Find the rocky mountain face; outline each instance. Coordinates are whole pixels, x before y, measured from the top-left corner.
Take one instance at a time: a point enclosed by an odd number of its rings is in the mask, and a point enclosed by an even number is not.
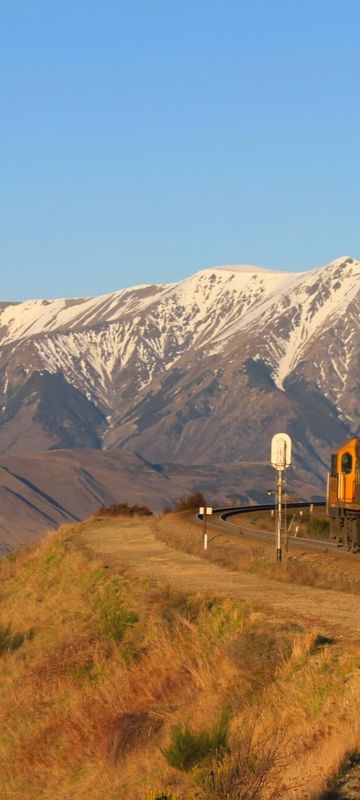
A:
[[[137,453],[152,463],[213,464],[239,464],[244,461],[260,466],[268,462],[271,436],[280,430],[288,431],[294,442],[294,476],[319,487],[327,469],[329,450],[360,430],[359,355],[360,347],[360,263],[346,256],[321,268],[302,273],[286,273],[245,266],[207,268],[174,285],[140,286],[95,298],[0,304],[0,451],[7,455],[66,448],[120,449]]]

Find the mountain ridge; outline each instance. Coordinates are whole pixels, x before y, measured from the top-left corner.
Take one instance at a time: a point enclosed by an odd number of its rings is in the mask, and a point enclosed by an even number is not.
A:
[[[175,461],[186,463],[242,462],[255,447],[264,461],[272,434],[284,427],[296,437],[295,466],[306,480],[324,473],[330,449],[360,430],[359,375],[360,329],[360,262],[350,257],[338,258],[323,267],[294,273],[242,265],[205,268],[177,283],[141,285],[90,298],[26,301],[11,306],[0,304],[0,402],[3,412],[0,422],[0,448],[4,453],[21,452],[22,442],[27,452],[64,447],[120,448],[139,453],[153,463]],[[40,375],[36,391],[29,381],[33,374]],[[62,406],[56,399],[58,392],[64,396]]]

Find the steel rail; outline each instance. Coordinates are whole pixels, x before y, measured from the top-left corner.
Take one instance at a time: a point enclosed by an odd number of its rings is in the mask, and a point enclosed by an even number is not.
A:
[[[243,513],[249,513],[259,511],[267,511],[276,510],[276,504],[258,504],[260,505],[255,505],[232,507],[227,507],[214,509],[214,513],[220,513],[224,520],[225,520],[230,516]],[[318,507],[326,505],[325,499],[324,501],[313,501],[289,502],[285,504],[287,509],[294,508],[306,508],[312,505]]]
[[[219,507],[213,509],[213,514],[217,514],[219,519],[224,526],[228,526],[228,517],[254,512],[276,510],[276,504],[260,504],[254,505],[233,507]],[[322,539],[320,540],[299,536],[289,535],[288,539],[298,546],[304,547],[308,545],[310,549],[326,548],[337,549],[338,547],[337,543]],[[249,528],[242,531],[240,534],[250,538],[273,538],[273,532],[255,528]],[[288,509],[300,509],[307,508],[311,505],[318,507],[325,506],[327,502],[323,501],[312,501],[290,502],[286,504]],[[212,527],[221,528],[212,517],[212,521],[208,520],[208,524]],[[199,513],[195,516],[199,522],[203,520],[203,515]],[[232,534],[238,536],[239,534],[232,525]]]
[[[231,507],[226,506],[224,507],[213,508],[213,513],[220,515],[220,517],[225,523],[227,517],[238,514],[255,512],[276,510],[276,504],[260,504],[258,505],[254,505]],[[312,505],[318,507],[327,505],[325,500],[323,501],[306,501],[286,503],[286,509],[295,508],[306,508]],[[196,516],[199,521],[203,519],[203,515],[197,512]]]

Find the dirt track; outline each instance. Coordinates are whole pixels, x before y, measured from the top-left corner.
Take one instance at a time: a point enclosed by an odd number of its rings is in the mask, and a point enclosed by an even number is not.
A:
[[[156,521],[149,519],[129,520],[123,519],[98,521],[84,525],[81,530],[81,538],[87,547],[104,558],[105,563],[129,568],[141,577],[163,580],[181,589],[195,591],[209,591],[258,604],[269,605],[281,614],[285,613],[289,619],[300,618],[310,624],[325,626],[327,630],[337,631],[337,637],[344,635],[360,639],[360,597],[340,592],[280,582],[244,572],[232,572],[201,558],[171,548],[154,537],[153,532]]]

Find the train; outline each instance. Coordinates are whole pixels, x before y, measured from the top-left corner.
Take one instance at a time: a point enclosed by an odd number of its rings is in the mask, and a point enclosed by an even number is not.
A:
[[[360,439],[352,438],[331,454],[331,465],[328,477],[327,500],[327,509],[330,522],[330,537],[354,552],[360,551]]]

